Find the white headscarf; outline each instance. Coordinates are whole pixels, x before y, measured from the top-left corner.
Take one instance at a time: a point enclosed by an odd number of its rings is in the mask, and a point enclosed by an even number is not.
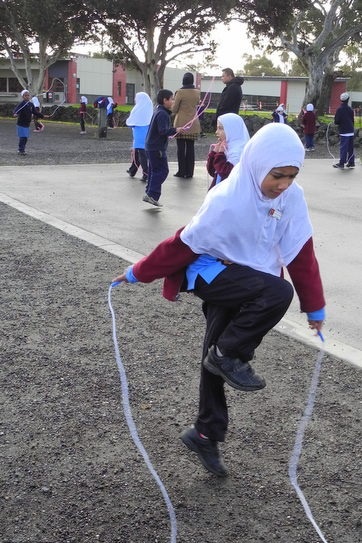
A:
[[[88,100],[87,97],[82,95],[80,99],[80,103],[83,103],[88,104]]]
[[[35,107],[41,108],[40,107],[40,102],[37,96],[33,96],[35,97],[32,97],[31,101]]]
[[[240,162],[233,169],[226,182],[220,183],[208,193],[200,209],[181,233],[181,238],[196,254],[208,254],[215,257],[251,267],[257,270],[279,276],[282,266],[288,265],[295,257],[313,233],[302,188],[294,181],[290,187],[274,200],[264,196],[261,190],[261,183],[272,168],[287,166],[301,167],[304,160],[304,148],[295,131],[286,124],[270,123],[259,130],[245,146]]]
[[[109,114],[113,111],[113,107],[114,101],[112,97],[108,97],[107,99],[108,101],[106,111],[107,109],[107,114]]]
[[[135,105],[131,111],[130,116],[127,118],[126,123],[127,126],[149,126],[153,113],[153,106],[152,101],[148,94],[144,92],[140,92],[135,94]]]
[[[23,90],[22,90],[20,94],[21,94],[22,98],[24,95],[24,94],[29,93],[30,94],[29,90],[25,89]]]
[[[308,103],[306,106],[306,111],[313,111],[314,109],[314,105],[312,103]]]
[[[238,115],[234,113],[228,113],[218,117],[218,121],[222,124],[225,133],[227,146],[226,149],[225,154],[227,161],[235,166],[240,160],[241,153],[250,138],[247,128],[242,118]]]

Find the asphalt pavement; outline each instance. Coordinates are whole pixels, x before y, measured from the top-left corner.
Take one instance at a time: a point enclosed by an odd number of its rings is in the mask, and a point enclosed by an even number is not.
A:
[[[163,186],[161,200],[163,207],[158,209],[143,202],[144,184],[139,178],[131,179],[126,172],[128,163],[106,164],[42,165],[1,166],[0,171],[0,201],[36,218],[108,251],[132,263],[150,251],[160,241],[188,222],[203,200],[209,183],[204,161],[196,163],[194,179],[184,180],[173,177],[177,164],[171,161],[169,177]],[[359,159],[355,169],[342,171],[332,168],[333,159],[313,159],[306,162],[297,179],[304,188],[314,228],[314,241],[323,279],[327,303],[327,319],[324,331],[326,352],[348,361],[362,368],[362,290],[359,283],[362,267],[362,170]],[[307,326],[306,316],[300,313],[296,296],[291,307],[277,329],[302,341],[316,345],[319,340]],[[115,275],[122,270],[114,270]]]

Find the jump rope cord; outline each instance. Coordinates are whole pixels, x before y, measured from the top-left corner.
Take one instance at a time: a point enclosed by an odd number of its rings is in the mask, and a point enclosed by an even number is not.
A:
[[[143,458],[150,472],[160,489],[168,510],[171,526],[171,543],[176,543],[177,527],[176,515],[172,503],[164,486],[149,458],[148,454],[143,445],[139,437],[135,423],[132,416],[129,399],[128,384],[125,369],[120,354],[116,332],[116,321],[114,312],[111,301],[111,294],[112,288],[120,284],[119,282],[114,282],[109,286],[108,295],[108,302],[109,308],[112,318],[112,334],[115,352],[115,356],[120,376],[123,408],[126,420],[132,439]]]
[[[147,453],[139,437],[132,415],[129,401],[128,382],[124,366],[120,355],[116,331],[116,322],[115,315],[111,301],[111,293],[112,289],[121,283],[115,282],[109,286],[108,295],[108,302],[109,308],[112,318],[112,334],[115,352],[115,356],[120,376],[123,408],[127,424],[132,438],[136,446],[143,458],[150,472],[160,489],[168,510],[171,526],[171,543],[176,543],[177,529],[177,524],[176,515],[172,503],[162,482],[151,462]],[[294,447],[289,462],[288,472],[290,481],[298,496],[302,504],[307,517],[311,523],[323,543],[328,543],[314,518],[308,503],[298,483],[297,471],[300,457],[302,452],[304,434],[313,412],[323,357],[325,352],[321,349],[318,354],[311,382],[306,406],[298,427]],[[319,332],[320,339],[324,342],[323,335]]]
[[[189,121],[183,126],[181,128],[186,131],[190,129],[194,121],[200,117],[203,113],[203,111],[209,107],[211,100],[211,90],[214,82],[214,78],[213,78],[210,85],[209,89],[206,92],[201,102],[198,107],[198,110],[192,119]],[[175,138],[177,134],[170,136],[169,140]]]
[[[196,113],[195,116],[182,127],[185,130],[189,130],[191,127],[194,121],[200,117],[202,115],[203,111],[209,107],[211,100],[211,92],[209,89],[205,94],[204,98],[199,106],[199,112]],[[134,150],[132,147],[131,152],[131,158],[132,164],[136,165],[138,167],[135,161],[135,157]],[[176,136],[176,134],[171,136],[170,135],[169,139],[174,139]],[[211,83],[210,90],[212,86],[213,85]],[[212,83],[213,83],[214,79],[213,77]],[[200,112],[200,108],[204,108],[201,110]]]
[[[327,126],[326,133],[326,143],[328,152],[333,159],[336,160],[336,158],[330,150],[329,139],[329,129],[332,123],[331,121]]]
[[[336,158],[330,150],[329,141],[329,129],[332,123],[334,122],[330,122],[327,126],[326,135],[326,143],[328,152],[333,159],[336,160]],[[349,158],[350,160],[353,156],[354,158],[354,153]]]
[[[328,543],[313,516],[307,501],[297,481],[297,473],[298,465],[302,450],[304,434],[313,412],[314,405],[316,396],[321,366],[324,355],[324,351],[321,349],[318,354],[311,382],[306,406],[302,417],[299,423],[294,446],[289,462],[289,466],[288,471],[291,484],[294,488],[302,504],[307,517],[313,526],[323,543]],[[324,341],[322,334],[318,333],[319,337]]]

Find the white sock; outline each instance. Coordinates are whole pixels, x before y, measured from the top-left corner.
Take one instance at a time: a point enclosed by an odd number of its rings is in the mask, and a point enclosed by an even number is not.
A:
[[[218,347],[219,346],[215,346],[215,351],[217,356],[222,357],[223,357],[223,354]]]

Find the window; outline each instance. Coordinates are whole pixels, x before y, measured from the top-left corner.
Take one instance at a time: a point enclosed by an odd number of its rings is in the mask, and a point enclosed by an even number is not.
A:
[[[8,78],[8,92],[21,92],[23,89],[22,85],[19,82],[16,78]]]
[[[0,78],[0,92],[7,92],[7,78]]]
[[[135,96],[135,84],[127,83],[126,86],[126,103],[129,104],[134,104]]]

